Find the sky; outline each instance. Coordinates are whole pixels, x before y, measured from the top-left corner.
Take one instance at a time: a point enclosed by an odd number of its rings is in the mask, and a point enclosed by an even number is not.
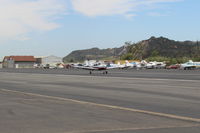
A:
[[[86,49],[94,47],[103,48],[108,48],[121,47],[126,41],[136,42],[148,39],[152,36],[158,37],[162,36],[170,39],[182,41],[187,40],[195,41],[200,40],[200,0],[0,0],[0,58],[10,55],[30,55],[39,56],[54,55],[64,57],[74,50]]]

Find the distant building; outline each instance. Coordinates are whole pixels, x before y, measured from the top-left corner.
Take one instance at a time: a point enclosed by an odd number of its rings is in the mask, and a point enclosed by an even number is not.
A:
[[[4,67],[2,66],[2,62],[0,60],[0,68]]]
[[[36,56],[34,57],[36,60],[35,66],[38,67],[42,67],[42,58],[46,57],[44,56]]]
[[[3,60],[3,64],[2,62],[3,68],[34,68],[34,63],[35,65],[36,59],[33,57],[35,56],[5,56]]]
[[[36,63],[38,67],[42,67],[51,66],[56,67],[61,64],[63,64],[62,58],[61,57],[57,57],[57,56],[52,55],[50,56],[36,57],[35,56],[36,60]]]
[[[2,63],[3,59],[0,57],[0,68],[4,67],[2,65]]]

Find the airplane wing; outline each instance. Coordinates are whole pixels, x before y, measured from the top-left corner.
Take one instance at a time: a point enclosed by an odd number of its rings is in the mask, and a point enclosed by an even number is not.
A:
[[[95,70],[95,68],[87,66],[74,66],[74,68],[82,69],[87,70]]]
[[[91,70],[91,71],[95,70],[99,70],[99,71],[103,70],[107,70],[107,67],[103,67],[93,66],[74,66],[74,68],[82,69],[87,70]]]

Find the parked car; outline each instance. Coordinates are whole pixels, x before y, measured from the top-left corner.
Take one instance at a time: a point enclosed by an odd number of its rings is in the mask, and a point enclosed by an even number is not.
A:
[[[168,69],[179,69],[180,67],[180,65],[178,64],[174,64],[169,66],[165,67]]]

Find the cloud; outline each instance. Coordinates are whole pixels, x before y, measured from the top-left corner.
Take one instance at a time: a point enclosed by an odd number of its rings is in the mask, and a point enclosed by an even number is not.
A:
[[[71,0],[74,10],[84,15],[92,17],[97,16],[103,16],[118,15],[122,15],[126,17],[129,16],[135,16],[138,10],[147,8],[150,6],[160,3],[174,2],[181,1],[179,0]]]
[[[64,2],[61,0],[0,0],[0,39],[13,39],[26,40],[29,38],[25,36],[29,33],[34,32],[36,32],[47,31],[55,29],[59,27],[59,23],[58,25],[54,20],[56,16],[64,14],[66,10],[66,5],[62,3]]]
[[[132,10],[132,5],[129,5],[129,0],[72,0],[72,3],[75,10],[85,15],[90,16],[99,16],[108,15],[119,14],[123,14],[129,12],[131,8]]]

